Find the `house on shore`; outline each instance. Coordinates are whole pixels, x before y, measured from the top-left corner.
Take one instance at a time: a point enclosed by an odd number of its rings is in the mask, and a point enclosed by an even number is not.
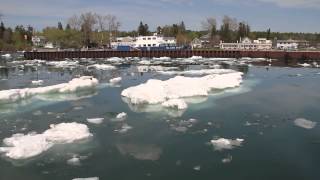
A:
[[[287,40],[276,40],[276,47],[277,49],[286,50],[295,50],[299,49],[308,48],[310,47],[309,41],[303,40],[296,40],[291,39]]]
[[[232,43],[226,43],[222,41],[220,41],[220,49],[225,50],[268,50],[272,49],[272,41],[265,38],[258,38],[257,40],[253,40],[253,41],[248,38],[243,38],[245,39],[240,40],[240,42]]]

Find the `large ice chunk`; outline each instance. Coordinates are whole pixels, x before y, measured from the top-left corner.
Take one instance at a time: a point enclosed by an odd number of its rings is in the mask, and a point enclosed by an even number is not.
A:
[[[296,118],[298,119],[294,120],[294,124],[299,127],[307,129],[313,129],[316,125],[318,123],[302,118]]]
[[[220,74],[213,74],[202,77],[189,77],[177,76],[168,80],[163,81],[154,79],[149,80],[145,83],[134,87],[130,87],[122,91],[121,95],[129,99],[131,103],[136,104],[141,104],[145,103],[152,104],[159,104],[167,101],[171,99],[176,99],[188,97],[199,96],[208,96],[210,91],[214,89],[222,89],[238,87],[242,82],[242,72],[232,72],[234,73]]]
[[[64,83],[50,86],[33,88],[16,89],[4,90],[0,91],[0,101],[7,101],[12,102],[26,98],[36,95],[40,94],[53,93],[68,93],[77,91],[83,89],[91,88],[97,86],[98,84],[98,80],[90,76],[84,76],[82,77],[73,79],[67,83]]]
[[[27,135],[21,134],[14,134],[12,137],[6,138],[3,141],[5,147],[0,147],[0,153],[4,153],[8,157],[12,159],[27,159],[39,155],[47,150],[56,144],[68,144],[80,140],[86,139],[93,135],[89,131],[88,127],[86,125],[73,122],[74,123],[62,123],[54,125],[50,125],[50,129],[47,130],[40,134],[33,133],[25,134]]]

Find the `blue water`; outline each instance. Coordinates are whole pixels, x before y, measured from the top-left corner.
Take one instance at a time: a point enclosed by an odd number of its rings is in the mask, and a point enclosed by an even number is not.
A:
[[[78,143],[63,145],[58,145],[39,156],[26,160],[11,160],[2,155],[0,159],[0,180],[69,180],[79,177],[98,177],[103,180],[112,179],[116,180],[137,179],[183,179],[187,180],[226,179],[285,179],[296,180],[307,179],[314,180],[320,178],[320,130],[319,126],[320,112],[320,69],[300,68],[241,66],[227,66],[244,72],[244,82],[240,88],[227,91],[197,100],[203,102],[189,105],[188,109],[183,112],[147,106],[130,106],[121,98],[121,91],[126,88],[146,81],[151,78],[160,79],[167,79],[174,76],[165,76],[152,72],[137,72],[134,65],[118,65],[117,70],[107,71],[87,71],[84,65],[73,69],[54,68],[45,66],[25,66],[19,69],[18,65],[2,62],[0,70],[0,90],[16,88],[32,87],[31,80],[41,79],[45,81],[44,86],[66,82],[79,75],[92,75],[100,80],[99,88],[66,96],[60,95],[50,95],[46,98],[35,97],[18,102],[8,104],[4,103],[0,104],[0,140],[11,136],[16,133],[27,133],[33,131],[40,133],[48,129],[50,124],[56,124],[64,122],[76,122],[88,125],[93,137],[85,143]],[[218,137],[231,139],[240,138],[244,139],[242,146],[229,150],[215,151],[209,141]],[[172,127],[182,120],[187,120],[191,118],[199,120],[184,132],[175,131]],[[293,121],[297,118],[303,118],[319,123],[312,129],[306,129],[296,126]],[[66,161],[76,154],[83,157],[79,166],[69,165]],[[113,122],[112,120],[119,112],[127,112],[128,118],[123,122]],[[103,117],[105,121],[98,125],[87,123],[86,118]],[[106,83],[111,79],[119,76],[123,78],[120,86],[111,86]],[[179,69],[194,69],[209,68],[204,65],[184,65]],[[125,133],[114,132],[125,123],[133,128]],[[231,163],[223,163],[222,159],[232,157]]]

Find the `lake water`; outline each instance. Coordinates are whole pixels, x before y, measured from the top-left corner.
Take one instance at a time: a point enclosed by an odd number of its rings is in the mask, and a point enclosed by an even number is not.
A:
[[[49,94],[45,96],[36,96],[12,103],[0,102],[0,141],[17,133],[26,134],[30,132],[43,133],[52,124],[75,122],[87,125],[93,136],[85,141],[56,145],[37,156],[21,160],[9,159],[3,152],[0,160],[0,180],[69,180],[76,178],[98,177],[102,180],[151,179],[183,180],[240,179],[285,179],[296,180],[307,179],[314,180],[320,178],[320,130],[319,126],[320,118],[320,69],[314,68],[269,67],[227,63],[215,61],[179,65],[175,64],[157,65],[139,65],[135,63],[116,63],[116,69],[112,70],[87,69],[88,65],[96,60],[85,60],[76,66],[64,67],[49,66],[44,63],[16,62],[0,60],[0,90],[18,88],[37,87],[30,82],[36,80],[44,80],[42,87],[67,82],[73,78],[85,75],[93,76],[99,80],[98,88],[67,94]],[[178,111],[154,105],[133,105],[121,96],[121,92],[126,88],[144,83],[149,79],[159,79],[166,80],[176,75],[161,75],[154,70],[165,67],[183,71],[193,69],[207,69],[218,64],[244,73],[242,85],[238,88],[229,89],[218,93],[213,91],[208,97],[199,97],[193,98],[187,109]],[[209,141],[220,138],[233,139],[243,139],[241,145],[230,148],[217,150]],[[299,117],[313,123],[313,127],[303,127],[295,122]],[[88,123],[87,118],[105,118],[101,124]],[[122,81],[117,85],[110,85],[109,79],[122,76]],[[127,113],[127,117],[121,121],[114,120],[121,111]],[[124,125],[133,127],[124,132],[118,132]],[[80,161],[72,162],[73,157]]]

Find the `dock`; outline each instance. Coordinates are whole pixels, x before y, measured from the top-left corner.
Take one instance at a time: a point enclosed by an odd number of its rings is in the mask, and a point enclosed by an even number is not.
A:
[[[232,50],[170,50],[162,51],[164,50],[152,51],[124,51],[106,50],[104,51],[98,50],[94,51],[72,51],[30,52],[25,52],[24,55],[25,58],[30,60],[34,59],[51,60],[53,61],[62,60],[66,58],[72,59],[75,58],[103,58],[118,57],[122,58],[129,57],[149,58],[158,57],[183,58],[186,58],[194,56],[201,56],[205,58],[240,58],[244,57],[257,58],[264,58],[284,60],[304,60],[308,61],[311,60],[316,61],[320,61],[320,51],[280,51],[276,50],[268,51],[254,51]]]

